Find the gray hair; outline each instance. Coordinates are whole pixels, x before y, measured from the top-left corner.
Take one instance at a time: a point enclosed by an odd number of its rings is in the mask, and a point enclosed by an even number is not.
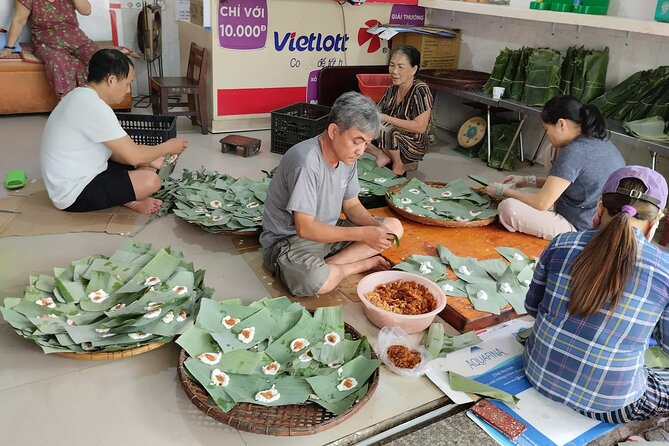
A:
[[[351,91],[343,94],[335,101],[331,109],[329,116],[328,124],[334,123],[343,131],[355,128],[376,138],[380,132],[381,128],[380,114],[376,107],[376,104],[369,98],[359,93]]]

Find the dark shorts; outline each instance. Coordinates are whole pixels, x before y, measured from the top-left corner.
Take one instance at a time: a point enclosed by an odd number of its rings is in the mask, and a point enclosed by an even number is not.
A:
[[[83,190],[72,205],[65,209],[65,211],[74,212],[84,212],[100,210],[120,205],[136,200],[135,192],[127,171],[135,170],[133,166],[122,164],[109,160],[107,169],[96,176]]]

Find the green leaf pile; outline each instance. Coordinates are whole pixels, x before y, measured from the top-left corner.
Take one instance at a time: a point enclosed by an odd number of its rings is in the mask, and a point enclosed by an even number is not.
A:
[[[194,171],[184,170],[182,178],[178,180],[169,178],[163,182],[163,187],[155,197],[163,200],[163,205],[157,216],[165,215],[171,211],[179,217],[190,223],[196,224],[206,231],[213,233],[259,231],[262,226],[262,216],[270,178],[266,177],[260,181],[251,180],[245,177],[235,178],[229,175],[204,170]]]
[[[444,246],[437,246],[438,257],[431,256],[413,255],[393,268],[420,275],[437,283],[447,296],[468,297],[473,306],[479,311],[500,314],[501,310],[508,302],[518,314],[525,314],[524,302],[534,271],[536,261],[517,249],[509,247],[497,247],[497,251],[507,262],[500,259],[492,259],[480,260],[473,258],[458,257]],[[446,266],[449,266],[458,280],[448,280]]]
[[[360,190],[359,197],[368,197],[377,196],[381,197],[385,195],[389,187],[406,182],[405,178],[399,177],[386,167],[378,167],[374,158],[364,157],[357,161],[358,178],[360,186]]]
[[[195,271],[192,263],[188,263],[182,253],[166,248],[157,251],[149,244],[128,240],[111,256],[96,255],[77,260],[62,268],[54,268],[53,275],[31,276],[23,298],[7,297],[0,309],[4,318],[19,334],[41,346],[45,353],[64,352],[109,352],[133,348],[153,342],[168,342],[191,326],[201,298],[210,296],[214,291],[203,286],[204,270]]]
[[[264,298],[247,306],[238,299],[219,301],[204,299],[194,327],[185,332],[177,341],[190,357],[183,363],[189,375],[207,391],[216,405],[226,412],[241,402],[270,406],[314,403],[337,415],[343,413],[367,393],[369,379],[380,364],[380,360],[372,359],[372,350],[366,338],[354,339],[345,330],[342,307],[319,308],[312,315],[300,305],[284,297],[272,299]]]
[[[397,207],[413,214],[437,220],[458,221],[462,222],[487,219],[496,215],[498,211],[491,207],[491,201],[489,197],[480,195],[475,191],[462,179],[457,179],[450,182],[443,188],[433,187],[419,180],[414,178],[394,193],[388,193],[391,202]]]

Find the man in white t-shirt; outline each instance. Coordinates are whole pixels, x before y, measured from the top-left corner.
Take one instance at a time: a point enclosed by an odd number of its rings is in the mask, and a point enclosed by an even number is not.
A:
[[[161,201],[150,197],[161,188],[157,172],[167,154],[180,154],[187,146],[187,141],[179,138],[174,138],[155,146],[136,145],[119,123],[110,105],[119,104],[129,91],[135,73],[131,61],[118,50],[104,49],[95,53],[90,61],[87,85],[73,90],[63,98],[48,118],[42,137],[41,150],[41,170],[50,199],[58,209],[73,212],[82,212],[98,210],[120,205],[124,205],[138,212],[147,214],[160,210]]]

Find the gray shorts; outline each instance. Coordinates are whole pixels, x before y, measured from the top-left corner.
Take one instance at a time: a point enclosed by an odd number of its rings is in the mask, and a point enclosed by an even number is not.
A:
[[[346,241],[330,243],[323,243],[307,240],[296,235],[284,239],[276,243],[270,249],[264,250],[263,255],[264,264],[275,276],[279,276],[292,294],[296,296],[315,296],[330,275],[330,266],[324,261],[328,257],[335,254],[353,243],[352,241]]]

